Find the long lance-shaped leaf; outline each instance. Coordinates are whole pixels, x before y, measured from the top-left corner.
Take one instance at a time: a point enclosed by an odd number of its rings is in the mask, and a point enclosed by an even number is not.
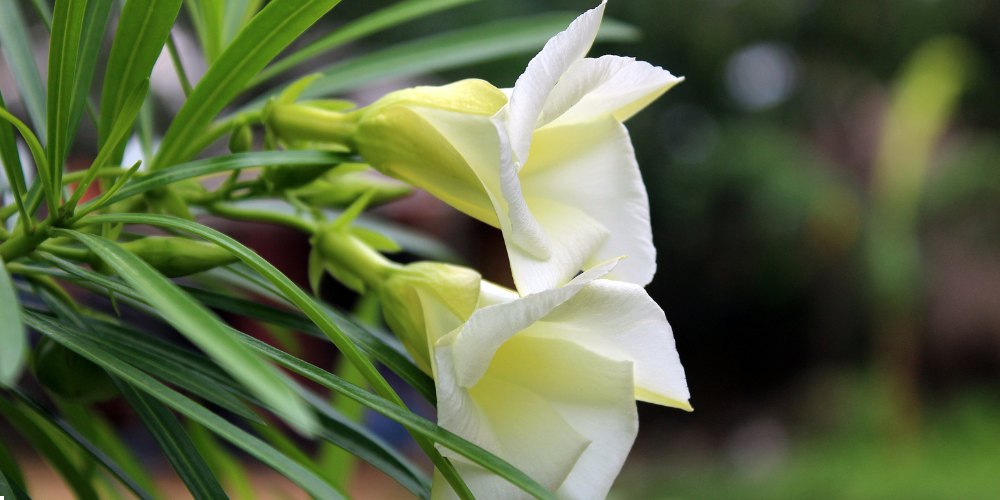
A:
[[[203,134],[217,114],[223,109],[244,89],[251,78],[310,26],[337,4],[340,0],[273,0],[254,17],[209,69],[194,89],[166,132],[157,155],[151,168],[163,168],[191,158],[198,152],[186,150],[195,137]]]
[[[25,490],[25,483],[24,476],[16,460],[4,442],[0,441],[0,475],[3,475],[6,486],[0,485],[0,494],[9,495],[20,500],[29,498]]]
[[[7,120],[0,119],[0,159],[16,206],[24,224],[30,229],[32,221],[26,209],[25,197],[27,188],[22,165],[12,126]],[[1,92],[0,95],[0,108],[6,109],[6,105]],[[0,217],[0,227],[2,227],[6,217]]]
[[[350,339],[331,319],[314,300],[271,264],[243,245],[230,237],[209,227],[179,218],[169,216],[138,214],[114,214],[88,217],[83,222],[97,224],[108,222],[130,224],[143,224],[157,226],[190,233],[216,244],[232,253],[255,271],[269,280],[284,294],[285,298],[305,313],[323,332],[345,356],[361,370],[367,380],[385,397],[398,400],[398,397],[371,362]]]
[[[345,161],[350,158],[343,154],[319,151],[266,151],[242,153],[199,160],[177,165],[157,171],[131,181],[113,196],[101,202],[100,206],[83,205],[85,211],[89,211],[113,204],[133,196],[173,184],[182,180],[210,175],[222,172],[268,166],[274,166],[280,168],[291,168],[314,165],[331,165]]]
[[[110,15],[112,0],[88,0],[81,37],[79,51],[76,58],[77,66],[74,77],[74,90],[71,105],[72,114],[69,123],[71,127],[69,147],[75,138],[76,130],[85,107],[89,106],[88,111],[94,126],[98,125],[97,111],[90,99],[90,91],[97,64],[97,59]]]
[[[34,60],[31,41],[26,30],[27,24],[21,10],[18,0],[0,0],[0,29],[0,49],[3,53],[16,83],[20,97],[36,130],[43,131],[47,129],[46,123],[45,100],[45,87]]]
[[[333,321],[368,355],[372,357],[394,372],[431,402],[435,400],[433,380],[421,371],[396,344],[373,333],[370,329],[356,323],[346,316],[335,311],[330,311]],[[323,335],[319,328],[302,315],[286,311],[257,302],[199,289],[187,288],[188,292],[199,301],[211,308],[229,312],[319,337]]]
[[[549,496],[544,488],[501,459],[401,407],[375,395],[334,375],[243,333],[234,331],[242,341],[286,368],[396,421],[417,434],[433,440],[507,479],[540,498]],[[337,418],[336,413],[330,408],[328,403],[310,392],[300,388],[299,392],[328,418]],[[117,342],[118,339],[110,337],[94,337],[93,341]],[[159,352],[151,346],[146,355],[158,356]],[[342,425],[347,425],[345,421],[336,419]],[[107,332],[99,327],[101,335]],[[137,342],[145,342],[149,339],[140,340],[136,338]]]
[[[177,473],[187,486],[189,491],[195,499],[220,499],[227,498],[225,491],[195,447],[190,438],[174,414],[156,399],[136,389],[126,382],[115,379],[116,385],[152,435]]]
[[[227,250],[256,272],[267,279],[284,294],[285,298],[305,313],[337,347],[349,362],[355,365],[365,379],[379,395],[404,408],[405,404],[371,362],[331,319],[317,302],[271,264],[243,245],[232,238],[204,225],[171,216],[135,214],[114,214],[89,217],[82,222],[89,223],[100,223],[104,222],[154,225],[193,234],[214,243]],[[430,442],[418,436],[414,436],[419,446],[431,459],[456,492],[463,498],[472,498],[472,494],[452,464],[442,457]]]
[[[72,212],[102,168],[111,160],[119,146],[123,146],[126,139],[142,107],[149,88],[149,79],[142,79],[131,92],[114,119],[114,124],[106,142],[100,148],[97,155],[87,171],[85,176],[80,182],[67,204],[68,210]]]
[[[249,478],[249,473],[238,457],[234,457],[232,452],[226,448],[224,444],[217,441],[210,431],[203,426],[193,421],[189,420],[186,426],[190,436],[200,453],[215,473],[224,483],[234,498],[252,500],[256,498],[255,489]]]
[[[111,423],[101,415],[94,413],[93,408],[86,404],[57,401],[59,412],[64,419],[119,467],[123,473],[132,479],[141,490],[135,492],[142,499],[159,499],[163,496],[158,490],[150,474],[125,441],[126,436],[120,435]]]
[[[287,369],[319,384],[388,417],[414,432],[440,444],[507,479],[538,498],[553,498],[543,487],[513,466],[483,449],[407,410],[321,369],[245,334],[239,333],[239,338]],[[317,406],[326,402],[315,402],[315,396],[308,393],[302,393],[307,401],[313,402]],[[126,286],[115,293],[127,294],[131,291]],[[32,268],[33,271],[45,273],[45,268]],[[31,321],[33,312],[29,312],[28,324],[35,327]],[[52,259],[57,262],[67,264],[59,259]]]
[[[336,28],[333,32],[301,49],[281,59],[261,72],[257,77],[252,80],[251,85],[256,85],[272,78],[307,60],[363,37],[421,17],[479,0],[406,0],[366,15],[341,27]]]
[[[227,0],[225,3],[225,9],[223,21],[223,43],[228,44],[234,39],[249,19],[253,17],[260,5],[261,0]]]
[[[187,380],[194,377],[204,380],[211,380],[216,393],[230,393],[253,400],[252,395],[223,373],[201,355],[144,335],[124,325],[117,325],[95,320],[93,324],[95,333],[89,338],[96,342],[101,342],[104,348],[124,361],[150,374],[187,389]],[[403,456],[362,427],[349,421],[329,407],[327,403],[298,387],[298,391],[320,412],[321,429],[319,437],[350,451],[388,475],[415,494],[423,494],[429,485],[421,473]],[[215,398],[211,394],[204,394],[200,388],[190,392],[211,401]]]
[[[155,304],[158,311],[164,319],[207,353],[256,395],[276,409],[283,418],[303,433],[311,435],[316,432],[317,424],[314,416],[303,401],[290,388],[287,380],[272,366],[251,353],[238,343],[224,323],[220,319],[141,259],[114,243],[99,237],[75,231],[55,230],[52,234],[72,237],[81,242],[113,269],[151,304]]]
[[[198,31],[207,64],[211,65],[217,60],[225,47],[223,29],[225,0],[198,0],[189,2],[188,5],[192,5],[199,10],[200,27]]]
[[[38,453],[42,455],[63,478],[76,496],[82,500],[98,500],[97,494],[85,473],[70,460],[68,450],[63,449],[48,431],[37,423],[32,417],[25,412],[24,408],[0,396],[0,413],[33,447]]]
[[[503,20],[457,30],[398,45],[331,65],[319,71],[324,75],[313,83],[302,93],[302,98],[325,96],[355,89],[376,80],[417,75],[534,51],[543,46],[550,37],[564,29],[575,16],[568,14],[547,14],[536,16]],[[606,18],[597,37],[602,41],[624,41],[634,39],[638,32],[629,25]],[[260,106],[264,99],[258,99],[253,102]]]
[[[15,395],[26,410],[35,414],[37,418],[45,419],[64,436],[74,442],[90,456],[100,464],[124,485],[130,489],[137,497],[143,500],[150,500],[154,497],[142,487],[138,483],[124,468],[109,457],[106,453],[84,436],[74,427],[62,418],[44,409],[32,399],[19,392],[15,392]]]
[[[29,127],[5,109],[0,106],[0,120],[4,120],[14,126],[23,138],[34,160],[38,178],[29,190],[26,202],[28,215],[32,215],[39,204],[43,191],[48,201],[50,210],[55,211],[58,207],[57,201],[59,190],[54,180],[50,177],[52,173],[47,163],[45,152],[40,141]]]
[[[53,191],[59,192],[61,175],[65,159],[74,137],[75,125],[71,124],[73,116],[77,115],[74,108],[78,101],[82,107],[84,99],[77,99],[78,82],[76,74],[79,69],[78,61],[81,45],[81,37],[88,8],[89,0],[62,0],[55,3],[49,51],[47,102],[47,158],[50,171],[49,177]]]
[[[130,91],[136,87],[142,80],[148,78],[174,23],[183,0],[128,0],[122,9],[106,68],[101,98],[98,128],[99,134],[99,145],[103,145],[109,136],[116,117],[125,104]],[[120,151],[111,158],[115,160],[120,158]]]
[[[425,419],[309,363],[244,334],[242,340],[288,369],[306,378],[376,411],[399,423],[416,434],[422,436],[458,453],[470,461],[502,477],[537,498],[555,498],[546,488],[512,465],[482,448]]]
[[[247,390],[233,390],[239,385],[230,377],[226,376],[218,370],[207,370],[202,366],[192,363],[190,351],[183,350],[149,337],[141,337],[124,333],[116,327],[100,321],[93,322],[94,329],[105,341],[105,348],[134,366],[175,386],[231,412],[235,415],[253,422],[264,422],[255,414],[235,395],[250,396]],[[156,353],[157,356],[148,356],[147,353]],[[208,365],[214,369],[216,365]]]
[[[25,316],[28,325],[98,365],[189,418],[203,425],[213,432],[290,479],[316,498],[335,499],[343,498],[343,494],[311,472],[264,442],[159,381],[115,357],[96,342],[92,342],[83,337],[78,330],[59,323],[38,313],[28,311]]]
[[[0,319],[0,346],[0,385],[13,386],[20,375],[23,368],[27,352],[26,332],[22,320],[20,307],[14,285],[7,271],[2,258],[0,258]]]

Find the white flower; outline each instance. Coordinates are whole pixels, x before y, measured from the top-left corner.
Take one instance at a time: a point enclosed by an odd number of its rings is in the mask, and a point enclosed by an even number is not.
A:
[[[562,287],[523,297],[510,290],[483,282],[478,308],[465,323],[446,334],[429,331],[437,392],[439,424],[514,464],[563,498],[604,498],[623,464],[638,431],[635,399],[689,410],[687,385],[669,325],[663,313],[639,285],[598,278],[613,269],[613,261],[589,270]],[[442,448],[453,461],[477,498],[521,498],[523,493],[508,482]],[[447,483],[437,478],[434,487],[435,497],[451,496]],[[425,302],[421,308],[426,312],[436,307]]]
[[[551,38],[511,89],[505,105],[501,92],[481,82],[466,81],[436,89],[416,88],[386,97],[386,106],[377,104],[360,112],[356,142],[361,155],[375,167],[425,189],[463,212],[502,229],[517,289],[523,296],[562,285],[583,269],[612,257],[629,256],[608,278],[644,285],[651,280],[656,267],[650,227],[648,200],[628,133],[622,123],[681,80],[660,68],[627,57],[583,58],[596,37],[604,9],[604,3],[577,18],[565,31]]]

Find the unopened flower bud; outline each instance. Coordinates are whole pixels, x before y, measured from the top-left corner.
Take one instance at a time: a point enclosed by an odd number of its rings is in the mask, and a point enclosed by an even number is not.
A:
[[[216,245],[210,243],[178,237],[167,237],[151,236],[121,244],[125,249],[141,258],[160,272],[169,277],[179,277],[193,274],[231,263],[237,260],[235,256],[226,250]]]
[[[254,141],[252,129],[249,125],[244,125],[235,129],[231,134],[228,146],[230,151],[233,153],[239,153],[249,151],[253,148],[253,141]]]
[[[414,358],[419,367],[428,373],[432,373],[431,362],[434,332],[448,332],[461,326],[475,310],[479,299],[481,276],[472,269],[436,262],[417,262],[393,270],[377,290],[386,322]]]
[[[321,207],[333,206],[338,207],[348,206],[368,191],[373,191],[370,203],[375,204],[385,203],[407,195],[413,191],[411,187],[398,181],[378,175],[368,165],[357,163],[346,163],[333,168],[314,181],[291,192],[293,196],[299,200],[312,206]]]

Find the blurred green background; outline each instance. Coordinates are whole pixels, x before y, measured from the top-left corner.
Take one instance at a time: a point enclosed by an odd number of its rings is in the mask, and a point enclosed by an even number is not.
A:
[[[624,498],[998,498],[1000,488],[1000,0],[611,0],[606,15],[639,27],[643,37],[633,43],[600,44],[590,53],[635,56],[687,78],[628,124],[650,196],[660,271],[648,289],[671,321],[692,394],[693,414],[642,404],[640,437],[612,496]],[[510,281],[500,235],[423,195],[381,209],[381,214],[441,237],[490,279]],[[490,20],[553,10],[579,13],[594,5],[576,0],[483,0],[363,40],[316,63],[317,67],[350,55]],[[523,55],[424,77],[398,80],[348,96],[364,103],[398,87],[476,77],[510,87],[531,56]],[[305,238],[231,226],[228,230],[259,241],[254,247],[304,281]],[[327,29],[392,2],[345,0],[325,22]],[[173,109],[180,90],[170,72],[154,73],[154,86],[163,108]],[[202,71],[183,35],[193,77]],[[0,82],[9,89],[11,75],[2,68]]]

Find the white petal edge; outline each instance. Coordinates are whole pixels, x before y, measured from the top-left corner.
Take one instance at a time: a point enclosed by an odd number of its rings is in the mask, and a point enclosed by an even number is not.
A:
[[[522,165],[527,159],[531,138],[544,105],[550,93],[564,73],[577,61],[584,57],[596,38],[606,4],[605,0],[601,4],[577,17],[567,28],[550,39],[543,48],[529,63],[525,71],[516,81],[507,106],[508,113],[508,130],[515,162]]]
[[[454,371],[458,385],[467,388],[473,386],[486,371],[493,356],[497,349],[520,331],[524,330],[579,292],[587,284],[609,273],[619,263],[616,258],[601,263],[584,272],[562,287],[523,297],[517,300],[483,308],[476,311],[462,327],[439,341],[440,345],[449,344],[455,356]]]
[[[561,284],[578,271],[608,258],[628,256],[608,278],[644,285],[651,281],[656,271],[656,250],[653,244],[648,197],[628,132],[624,126],[610,115],[599,120],[570,125],[546,127],[537,132],[531,153],[533,159],[521,173],[522,191],[528,205],[552,243],[553,258],[543,261],[510,251],[512,271],[522,295]],[[587,240],[583,229],[574,229],[578,234],[566,234],[570,228],[586,228],[588,223],[607,233],[597,248],[590,248],[593,238]],[[555,210],[553,206],[569,207],[573,209]],[[555,216],[560,212],[568,215],[562,218]],[[574,213],[574,220],[565,220]]]
[[[470,391],[459,394],[467,400],[459,403],[452,394],[439,394],[440,424],[494,452],[531,475],[564,498],[604,498],[623,464],[634,441],[638,428],[636,408],[632,395],[633,371],[631,362],[610,359],[569,340],[518,335],[506,342],[490,361],[490,369]],[[462,467],[463,476],[478,498],[522,498],[524,494],[509,484]],[[438,358],[455,356],[443,346]],[[442,359],[438,362],[443,366],[449,361]]]
[[[619,281],[599,279],[589,283],[575,294],[572,300],[565,301],[544,317],[545,328],[531,328],[525,334],[536,336],[570,339],[594,351],[613,358],[632,362],[635,370],[636,399],[691,411],[685,373],[677,351],[671,327],[662,310],[640,286]]]
[[[683,80],[660,67],[628,57],[606,55],[598,58],[585,58],[574,63],[561,78],[548,96],[537,126],[556,125],[586,121],[609,115],[623,122],[652,102],[665,92]]]

